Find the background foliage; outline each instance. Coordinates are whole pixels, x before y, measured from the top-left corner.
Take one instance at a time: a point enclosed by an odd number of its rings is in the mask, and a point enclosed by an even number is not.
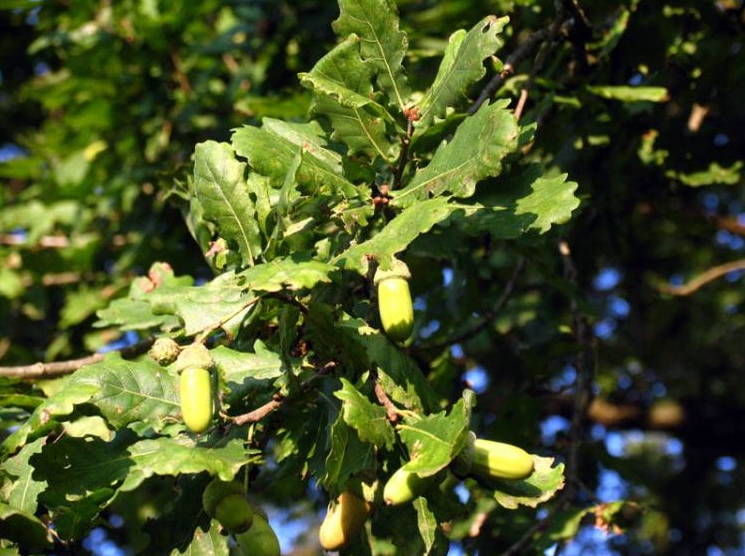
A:
[[[566,486],[546,505],[508,510],[511,501],[468,483],[471,496],[448,533],[468,553],[537,553],[558,547],[570,553],[587,543],[618,554],[735,554],[743,548],[743,332],[742,295],[744,113],[743,2],[676,2],[398,1],[404,41],[378,9],[390,56],[406,69],[388,75],[366,54],[354,17],[342,18],[332,2],[207,1],[175,7],[163,2],[5,2],[0,12],[0,255],[0,401],[3,439],[0,516],[3,552],[93,553],[105,538],[135,553],[199,552],[226,545],[200,509],[199,495],[210,474],[228,479],[252,462],[250,494],[278,521],[316,525],[317,513],[361,464],[325,459],[335,447],[381,446],[382,477],[400,462],[389,429],[369,430],[359,424],[381,408],[360,370],[374,359],[393,401],[432,414],[455,407],[468,380],[478,396],[469,425],[481,435],[511,442],[566,464]],[[62,379],[89,353],[148,341],[161,335],[212,337],[226,407],[234,417],[268,405],[277,391],[293,399],[254,423],[215,429],[206,440],[189,437],[180,426],[174,376],[141,354],[113,354]],[[404,248],[417,301],[416,337],[403,351],[367,327],[376,325],[364,255],[372,252],[382,261]],[[407,155],[424,170],[396,169],[407,124],[400,100],[411,93],[421,111]],[[380,529],[392,510],[381,509],[372,535],[383,540],[420,527],[426,507],[403,513],[401,532]],[[370,186],[383,180],[404,187],[385,208],[373,209]],[[350,110],[381,133],[370,142],[345,125]],[[209,251],[216,223],[229,249]],[[439,179],[458,162],[474,165],[452,179]],[[314,534],[289,542],[314,553]],[[211,193],[233,191],[240,200],[220,204]],[[426,377],[399,393],[400,377]],[[239,180],[250,165],[249,204]],[[225,205],[245,210],[231,224]],[[51,517],[57,537],[50,542],[44,522]],[[385,542],[372,545],[377,554],[395,553]],[[22,369],[13,366],[73,360],[67,363]],[[437,74],[443,54],[454,71]],[[209,443],[209,456],[200,459],[197,443]],[[296,156],[298,140],[315,147]],[[269,182],[275,194],[260,198]]]

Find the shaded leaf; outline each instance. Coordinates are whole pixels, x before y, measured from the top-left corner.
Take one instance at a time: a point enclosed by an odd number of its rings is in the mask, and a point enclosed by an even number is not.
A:
[[[189,436],[182,435],[175,438],[166,437],[142,440],[132,445],[128,450],[128,456],[132,463],[132,467],[120,489],[126,491],[134,489],[146,479],[154,475],[176,476],[184,474],[207,472],[225,481],[231,481],[242,466],[260,461],[259,451],[248,448],[243,440],[233,439],[213,445],[200,442]]]
[[[375,368],[377,375],[377,379],[384,391],[392,401],[406,409],[426,413],[438,408],[438,399],[416,362],[378,330],[372,328],[360,319],[353,319],[345,315],[338,328],[345,336],[349,335],[354,341],[344,347],[354,350],[356,357],[365,357],[364,369]]]
[[[43,522],[37,518],[31,513],[20,510],[10,506],[5,501],[0,501],[0,530],[2,530],[2,538],[17,544],[26,551],[33,553],[52,547],[52,538]]]
[[[371,445],[360,440],[355,430],[347,425],[341,412],[330,429],[330,448],[325,461],[325,473],[321,480],[325,488],[332,493],[337,493],[343,490],[348,479],[353,475],[372,466],[374,462],[374,449]]]
[[[622,102],[666,102],[670,98],[667,89],[663,87],[641,86],[614,86],[606,85],[604,86],[587,86],[586,90],[591,93],[602,98],[621,101]]]

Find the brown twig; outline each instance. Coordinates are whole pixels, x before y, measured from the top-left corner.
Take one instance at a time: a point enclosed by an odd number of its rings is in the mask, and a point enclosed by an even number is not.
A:
[[[512,54],[508,56],[504,64],[500,73],[492,77],[482,90],[477,99],[469,109],[467,114],[473,114],[480,108],[482,104],[492,96],[507,78],[513,74],[515,66],[528,56],[544,41],[550,36],[550,29],[542,29],[530,35],[526,41],[519,45]]]
[[[494,304],[484,315],[479,321],[457,335],[435,343],[426,345],[423,349],[436,349],[445,347],[462,342],[473,337],[483,330],[502,311],[514,292],[518,278],[525,266],[526,262],[525,258],[520,257],[517,262],[512,274],[499,297]]]
[[[252,411],[233,418],[233,421],[238,425],[243,425],[249,423],[254,423],[261,420],[283,404],[285,399],[281,396],[277,396],[258,408]]]
[[[405,114],[407,118],[407,131],[405,136],[401,138],[401,148],[398,161],[394,173],[392,188],[397,190],[401,185],[401,181],[406,165],[408,162],[408,155],[412,136],[414,132],[414,122],[420,117],[416,108],[415,108],[405,110]]]
[[[280,407],[287,401],[293,399],[290,397],[285,397],[277,392],[272,399],[261,406],[247,413],[232,417],[228,416],[236,425],[241,425],[258,422]],[[300,392],[306,391],[314,380],[331,372],[339,365],[335,360],[327,363],[322,367],[316,370],[315,374],[301,383],[299,387]]]
[[[568,436],[568,451],[566,460],[567,480],[568,484],[567,493],[567,501],[572,502],[579,483],[579,451],[584,438],[588,410],[592,401],[592,387],[595,371],[594,336],[586,317],[580,309],[576,297],[572,297],[570,303],[570,309],[573,316],[574,334],[577,342],[582,348],[574,360],[574,365],[576,372],[576,379],[571,421]],[[564,277],[569,283],[576,284],[577,272],[571,256],[571,251],[568,244],[563,241],[559,245],[559,250],[562,256],[564,267]]]
[[[745,258],[734,261],[713,267],[709,269],[685,284],[678,286],[662,285],[658,286],[658,290],[662,292],[677,296],[688,296],[707,284],[732,272],[740,270],[745,270]]]
[[[58,377],[73,373],[84,366],[99,362],[104,359],[105,354],[98,353],[76,359],[56,362],[39,362],[29,365],[0,367],[0,377],[14,378],[18,378],[26,380],[34,380]],[[152,345],[152,341],[144,341],[132,346],[117,350],[123,358],[134,357],[143,353]]]
[[[374,388],[375,394],[380,404],[385,408],[388,420],[394,424],[398,422],[399,416],[397,409],[384,390],[378,379],[377,373],[374,379]]]
[[[579,449],[583,440],[588,411],[592,398],[592,385],[594,374],[594,342],[589,324],[580,309],[576,297],[570,300],[570,309],[573,315],[576,341],[584,347],[574,361],[577,374],[573,399],[570,429],[568,435],[568,452],[566,458],[566,488],[557,498],[553,507],[545,517],[534,524],[514,543],[499,556],[515,556],[531,543],[534,536],[550,524],[557,513],[573,503],[576,497],[577,491],[583,487],[579,479],[578,469]],[[564,278],[572,284],[576,284],[576,269],[571,258],[571,251],[567,242],[560,242],[559,247],[564,267]]]
[[[41,236],[36,243],[32,245],[23,235],[17,234],[0,234],[0,244],[11,246],[18,246],[22,245],[27,246],[31,246],[45,248],[64,248],[70,246],[71,242],[69,237],[58,235]]]
[[[530,56],[542,45],[546,42],[555,42],[558,37],[566,32],[570,28],[578,30],[577,36],[583,37],[587,35],[590,29],[590,25],[581,8],[576,0],[555,0],[556,16],[549,26],[534,32],[507,57],[500,73],[494,75],[482,90],[473,105],[469,108],[468,113],[473,114],[480,108],[482,104],[492,96],[507,78],[513,74],[517,65]]]

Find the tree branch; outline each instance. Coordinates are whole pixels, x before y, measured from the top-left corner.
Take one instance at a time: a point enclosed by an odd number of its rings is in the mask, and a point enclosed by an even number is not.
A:
[[[575,37],[572,41],[576,48],[578,44],[583,44],[582,39],[590,34],[591,27],[581,8],[576,0],[557,0],[555,3],[557,15],[549,26],[534,32],[507,57],[500,73],[495,75],[485,86],[474,103],[468,110],[468,114],[474,114],[481,106],[487,100],[493,95],[507,78],[514,74],[516,66],[537,51],[539,47],[547,41],[554,42],[562,34],[571,29],[576,29]]]
[[[595,373],[595,339],[586,317],[580,309],[576,296],[570,299],[570,309],[573,315],[574,332],[577,342],[582,348],[574,361],[576,372],[576,378],[568,445],[567,461],[566,465],[567,473],[567,481],[568,503],[573,498],[579,483],[579,450],[584,438],[588,409],[593,400],[592,389]],[[563,259],[565,279],[576,286],[577,282],[577,272],[571,257],[571,251],[568,244],[562,241],[558,247]]]
[[[514,292],[519,275],[525,267],[526,261],[524,257],[520,257],[518,260],[513,272],[499,297],[494,304],[484,315],[479,321],[457,335],[435,343],[423,346],[423,349],[438,349],[462,342],[475,336],[493,321],[496,316],[502,311]]]
[[[263,419],[275,410],[282,406],[285,402],[292,399],[291,397],[285,397],[277,392],[272,399],[261,406],[247,413],[232,417],[226,416],[236,424],[241,425],[257,422]],[[315,374],[300,384],[299,389],[300,392],[307,391],[314,380],[331,372],[337,367],[338,363],[335,361],[330,361],[320,368],[316,370]]]
[[[99,362],[104,359],[105,354],[97,353],[77,359],[55,362],[39,362],[29,365],[0,367],[0,377],[14,378],[18,378],[26,380],[34,380],[59,377],[64,375],[71,374],[84,366]],[[121,356],[125,358],[135,357],[147,351],[152,344],[152,339],[118,350]]]
[[[679,286],[659,285],[658,290],[662,292],[677,296],[688,296],[707,284],[732,272],[740,270],[745,270],[745,259],[742,259],[716,266],[709,269],[685,284]]]

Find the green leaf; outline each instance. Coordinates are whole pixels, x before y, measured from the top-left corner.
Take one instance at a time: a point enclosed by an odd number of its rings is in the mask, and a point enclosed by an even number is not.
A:
[[[269,350],[258,341],[255,347],[257,353],[246,353],[237,351],[224,346],[218,346],[209,351],[216,367],[222,374],[226,381],[235,381],[250,378],[254,380],[264,380],[276,378],[281,375],[281,369],[282,363],[279,354]]]
[[[344,314],[341,323],[336,326],[342,337],[354,339],[349,343],[345,344],[343,348],[354,350],[350,358],[364,356],[364,369],[374,368],[377,373],[377,379],[384,391],[392,401],[406,409],[426,413],[438,408],[438,399],[416,362],[378,330],[372,328],[360,319],[353,319]]]
[[[375,459],[374,447],[361,441],[355,430],[347,425],[341,412],[330,429],[330,440],[331,444],[325,462],[325,473],[321,480],[325,488],[331,492],[340,492],[345,486],[348,479],[353,475],[374,465]]]
[[[412,503],[417,515],[417,523],[424,549],[422,553],[425,556],[443,554],[447,552],[448,541],[439,525],[438,517],[430,507],[430,503],[427,497],[419,496]]]
[[[497,176],[501,171],[503,158],[517,149],[517,141],[519,130],[513,114],[505,108],[509,101],[500,101],[493,104],[485,104],[474,114],[464,120],[457,129],[451,140],[438,148],[429,164],[416,172],[410,182],[401,190],[395,194],[391,204],[404,208],[431,196],[439,196],[448,191],[457,197],[470,197],[474,193],[476,184],[484,178]]]
[[[741,172],[744,165],[742,161],[737,161],[727,168],[721,166],[716,162],[711,162],[707,170],[691,173],[687,173],[671,171],[666,172],[667,176],[678,180],[684,184],[691,187],[698,187],[716,184],[735,185],[740,183],[742,176]]]
[[[560,463],[553,468],[554,458],[532,455],[536,466],[532,475],[525,480],[517,481],[495,481],[491,485],[495,487],[494,498],[502,507],[509,509],[515,509],[520,505],[534,508],[553,497],[558,491],[564,487],[564,465]]]
[[[669,100],[669,94],[666,88],[662,87],[642,86],[614,86],[607,85],[603,86],[587,86],[586,90],[591,93],[602,98],[621,101],[622,102],[665,102]]]
[[[328,166],[334,168],[340,168],[342,161],[341,155],[328,148],[327,133],[317,121],[312,121],[304,123],[290,122],[272,118],[263,118],[262,123],[262,129],[275,134],[288,141],[298,149],[302,148],[312,152],[315,157]]]
[[[299,75],[302,84],[314,91],[318,97],[313,107],[313,113],[328,116],[334,131],[332,139],[345,143],[352,153],[362,152],[373,158],[378,155],[391,164],[397,155],[397,145],[391,142],[386,134],[386,121],[393,123],[393,119],[387,111],[372,99],[372,82],[374,70],[370,64],[362,61],[359,50],[361,40],[355,35],[351,35],[347,39],[322,58],[310,72]]]
[[[338,192],[346,198],[353,198],[360,195],[355,186],[343,177],[340,165],[332,165],[328,163],[328,156],[324,153],[318,153],[318,147],[307,145],[296,145],[286,138],[266,129],[249,126],[244,126],[233,133],[231,140],[236,152],[241,156],[247,158],[252,169],[260,174],[268,176],[278,183],[284,183],[286,175],[291,168],[294,160],[299,154],[302,158],[295,174],[298,183],[307,190],[313,192],[326,190],[330,187],[332,192]]]
[[[423,476],[430,476],[448,466],[465,445],[469,428],[470,411],[466,406],[464,399],[460,399],[453,407],[449,415],[444,412],[420,418],[407,418],[405,422],[398,426],[399,435],[408,448],[410,460],[403,468]]]
[[[254,205],[249,195],[244,175],[245,163],[238,162],[230,145],[213,141],[196,144],[193,187],[193,193],[202,205],[204,218],[216,224],[222,237],[237,244],[244,264],[253,266],[262,249],[262,242]]]
[[[303,258],[299,256],[292,256],[283,258],[277,258],[242,272],[238,276],[244,280],[249,290],[256,291],[275,292],[285,290],[292,290],[309,289],[322,282],[331,282],[329,275],[337,270],[334,266],[317,260]]]
[[[391,449],[395,441],[395,436],[393,428],[387,418],[386,410],[379,405],[373,403],[351,384],[348,380],[341,378],[342,388],[333,394],[342,401],[341,413],[344,420],[348,425],[356,430],[361,441],[373,444],[378,447],[384,447]]]
[[[462,204],[457,205],[462,211],[455,214],[453,219],[465,232],[473,235],[487,231],[495,238],[513,238],[532,229],[542,233],[548,231],[552,225],[565,223],[570,219],[572,212],[578,208],[580,201],[574,194],[578,186],[576,182],[566,181],[566,174],[550,177],[545,176],[543,168],[534,163],[517,174],[494,182],[484,194],[479,196],[479,202],[470,205]]]
[[[625,7],[619,7],[616,19],[610,27],[608,27],[601,41],[602,47],[598,55],[599,58],[607,58],[615,49],[627,29],[631,14],[631,10]]]
[[[413,206],[409,206],[390,222],[376,235],[371,239],[353,246],[337,256],[333,262],[341,267],[356,271],[363,275],[367,272],[370,256],[374,256],[384,268],[388,267],[393,256],[402,251],[419,236],[427,232],[436,224],[447,218],[457,208],[449,206],[446,198],[441,197],[422,201]]]
[[[176,392],[178,379],[149,358],[132,361],[123,359],[117,354],[113,354],[102,361],[82,368],[73,375],[68,387],[76,388],[79,384],[95,389],[95,394],[87,401],[98,407],[101,413],[114,428],[121,428],[137,422],[144,423],[156,431],[162,430],[168,420],[179,413],[179,399]]]
[[[2,539],[18,544],[25,552],[37,553],[52,546],[52,538],[43,522],[30,513],[17,509],[0,500],[0,530],[2,530]]]
[[[408,45],[406,34],[400,30],[396,6],[392,0],[339,0],[340,16],[333,24],[334,31],[343,37],[353,34],[359,35],[361,42],[360,50],[363,59],[372,63],[377,70],[379,83],[390,99],[402,112],[405,107],[408,87],[402,64]]]
[[[68,377],[63,383],[58,392],[36,408],[32,415],[14,432],[2,443],[2,453],[12,453],[23,445],[29,437],[36,437],[56,428],[58,423],[56,418],[64,417],[72,413],[76,405],[87,402],[99,391],[96,385],[79,382],[72,382],[72,377]],[[106,356],[105,360],[118,356],[112,354]],[[82,372],[81,368],[76,374]]]
[[[122,331],[135,330],[149,330],[156,329],[164,331],[174,330],[181,327],[180,320],[175,316],[166,314],[156,315],[148,302],[141,299],[122,298],[111,301],[109,306],[96,312],[98,319],[94,326],[101,328],[106,327],[119,327]]]
[[[240,275],[227,271],[204,285],[191,287],[158,287],[145,298],[155,313],[162,313],[179,316],[182,322],[185,334],[189,336],[218,327],[232,335],[255,303],[256,299],[246,288]]]
[[[230,439],[214,445],[198,442],[190,436],[182,435],[175,438],[166,437],[142,440],[129,447],[128,454],[132,466],[119,490],[128,491],[134,489],[146,479],[154,475],[176,476],[183,474],[207,472],[229,482],[244,465],[260,461],[259,451],[247,447],[242,439]]]
[[[227,556],[230,554],[229,545],[229,537],[221,533],[221,528],[219,524],[216,520],[212,520],[209,529],[205,531],[200,528],[195,528],[193,535],[187,546],[182,549],[174,549],[169,556],[176,556],[180,555],[189,556]]]
[[[444,117],[447,108],[455,106],[466,99],[466,93],[469,87],[485,76],[484,60],[493,55],[503,44],[500,34],[509,21],[508,17],[487,16],[466,33],[464,30],[457,31],[451,35],[437,74],[431,87],[418,104],[420,118],[416,123],[417,135],[431,124],[434,119]]]
[[[34,469],[29,461],[32,456],[41,452],[42,448],[46,441],[43,437],[23,447],[15,456],[5,461],[0,468],[6,473],[15,478],[9,489],[3,491],[3,498],[13,508],[30,515],[35,515],[38,505],[37,498],[40,493],[44,491],[47,485],[46,481],[35,480],[32,476]]]

